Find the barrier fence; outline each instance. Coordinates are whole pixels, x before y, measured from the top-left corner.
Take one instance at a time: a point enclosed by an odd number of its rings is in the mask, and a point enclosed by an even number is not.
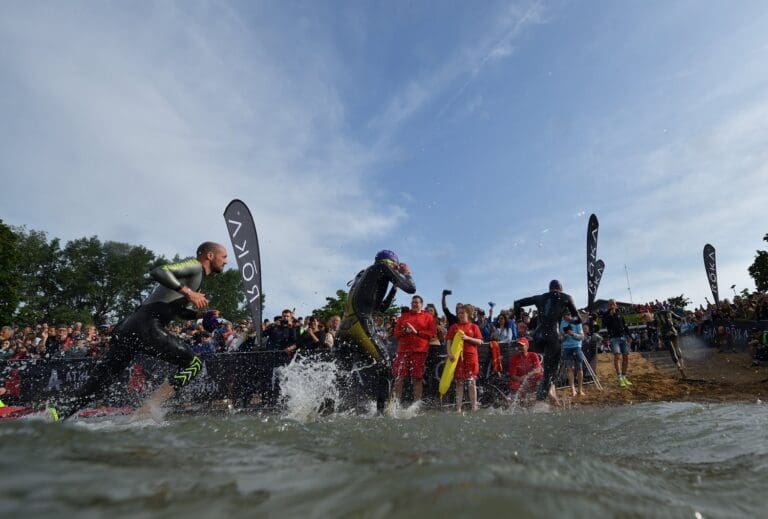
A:
[[[182,397],[187,401],[204,402],[227,398],[246,406],[254,395],[273,401],[278,397],[273,370],[290,362],[290,357],[279,351],[258,351],[245,353],[221,353],[203,357],[205,367],[182,392]],[[85,382],[98,360],[89,358],[58,358],[8,361],[0,362],[0,384],[4,384],[7,391],[3,399],[8,405],[39,405],[50,399],[73,395]],[[176,368],[155,358],[138,355],[130,367],[123,372],[103,396],[105,405],[137,405],[149,392],[166,378],[176,372]],[[478,347],[480,369],[477,387],[493,386],[496,391],[506,391],[509,360],[517,348],[507,342],[499,344],[502,371],[494,372],[490,346],[486,343]],[[425,398],[437,398],[438,384],[445,358],[444,347],[432,347],[427,358],[424,392]],[[595,352],[584,349],[586,357],[593,363]],[[365,386],[367,382],[361,378],[358,382]],[[589,381],[589,374],[585,372],[585,381]]]

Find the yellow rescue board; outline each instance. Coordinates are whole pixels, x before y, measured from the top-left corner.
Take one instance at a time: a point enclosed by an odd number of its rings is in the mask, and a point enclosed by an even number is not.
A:
[[[454,358],[453,362],[447,356],[443,371],[440,379],[439,390],[441,397],[447,392],[450,387],[459,358],[462,352],[464,333],[462,330],[458,330],[454,336],[450,347],[450,351]]]

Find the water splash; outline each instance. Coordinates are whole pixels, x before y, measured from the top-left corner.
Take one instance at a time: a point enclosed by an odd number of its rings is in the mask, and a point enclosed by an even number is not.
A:
[[[337,384],[340,372],[335,362],[329,361],[322,361],[296,355],[288,365],[276,369],[275,373],[279,381],[284,405],[286,409],[285,416],[296,421],[305,422],[315,421],[326,410],[332,410],[332,403],[339,402],[339,392]]]

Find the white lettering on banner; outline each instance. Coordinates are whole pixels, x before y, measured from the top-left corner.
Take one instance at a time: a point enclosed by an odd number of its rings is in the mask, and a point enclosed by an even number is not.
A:
[[[251,296],[254,296],[249,299],[249,304],[258,298],[259,298],[260,294],[260,290],[258,285],[253,285],[250,290],[247,290],[247,293],[253,295]]]
[[[230,219],[229,218],[228,223],[232,223],[238,226],[236,228],[234,232],[233,234],[232,232],[232,237],[235,238],[240,229],[243,223]]]
[[[234,227],[234,232],[231,233],[231,238],[237,255],[238,263],[242,260],[246,261],[240,265],[240,273],[245,285],[254,280],[259,271],[255,260],[247,260],[251,253],[248,247],[247,240],[244,240],[240,243],[235,243],[235,239],[243,224],[240,221],[230,218],[226,221]],[[254,282],[248,289],[246,285],[246,292],[248,295],[248,302],[250,304],[259,299],[261,294],[259,284]]]
[[[59,379],[57,370],[53,369],[51,372],[48,383],[47,388],[48,391],[60,391],[61,387],[61,382]]]
[[[254,276],[259,272],[253,259],[252,261],[243,265],[241,272],[243,279],[247,282],[252,280]],[[246,274],[246,270],[250,270],[250,274]],[[250,269],[245,268],[250,266]]]

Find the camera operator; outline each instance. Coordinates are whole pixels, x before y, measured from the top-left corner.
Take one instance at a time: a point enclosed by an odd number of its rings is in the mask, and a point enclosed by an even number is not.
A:
[[[269,338],[267,342],[266,349],[272,351],[281,351],[289,355],[293,353],[297,348],[298,336],[298,329],[293,326],[293,314],[291,310],[285,309],[272,327],[269,334]]]

